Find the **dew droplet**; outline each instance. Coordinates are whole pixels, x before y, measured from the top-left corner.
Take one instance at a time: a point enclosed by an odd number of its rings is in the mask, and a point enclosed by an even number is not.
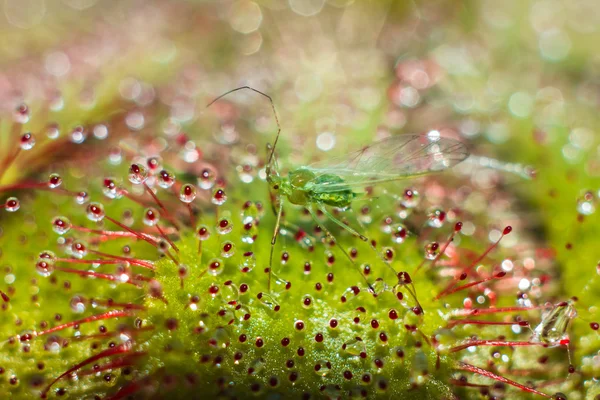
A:
[[[56,124],[49,124],[46,128],[46,135],[49,139],[53,140],[58,138],[60,134],[59,126]]]
[[[180,200],[184,203],[188,204],[194,201],[196,197],[196,190],[194,186],[190,184],[184,184],[181,188],[179,196]]]
[[[227,199],[227,196],[224,190],[220,188],[217,188],[213,193],[213,195],[211,199],[211,202],[216,205],[221,205],[225,203]]]
[[[425,247],[425,258],[430,260],[434,260],[439,254],[440,250],[440,245],[436,242],[430,242],[432,243],[428,243]]]
[[[160,219],[160,215],[158,211],[154,208],[147,208],[144,212],[143,223],[148,226],[154,226],[158,223]]]
[[[105,213],[103,205],[101,203],[93,202],[87,206],[86,211],[86,215],[91,221],[98,222],[104,219]]]
[[[214,185],[216,181],[216,174],[212,169],[206,168],[205,169],[201,171],[200,175],[197,179],[198,186],[202,189],[207,190],[211,189]]]
[[[408,232],[406,228],[403,224],[397,224],[392,227],[392,233],[391,233],[393,241],[398,244],[403,243],[408,235]]]
[[[413,189],[406,189],[402,197],[401,201],[401,205],[405,207],[410,209],[416,207],[419,203],[420,201],[420,197],[419,192]]]
[[[129,181],[134,184],[143,184],[148,178],[149,173],[147,168],[142,165],[138,163],[135,163],[130,165],[128,176]]]
[[[221,255],[226,258],[228,258],[232,257],[235,253],[235,247],[234,243],[230,241],[225,241],[227,242],[222,243],[221,250]]]
[[[105,178],[103,181],[103,194],[107,197],[111,199],[117,199],[122,198],[123,194],[114,178]]]
[[[366,346],[360,337],[356,337],[348,341],[343,344],[342,347],[343,350],[346,354],[354,356],[359,356],[363,358],[366,356]]]
[[[248,222],[243,225],[243,230],[241,236],[242,242],[250,244],[254,243],[257,237],[259,231],[257,227],[255,222]]]
[[[256,258],[253,252],[248,252],[244,253],[242,261],[240,265],[240,271],[244,273],[250,272],[251,271],[255,268],[256,264]]]
[[[86,256],[88,252],[87,247],[87,246],[84,242],[80,241],[75,241],[71,246],[71,251],[73,256],[80,259]]]
[[[68,232],[71,228],[71,223],[69,219],[65,217],[61,216],[57,217],[55,217],[52,221],[52,228],[57,234],[62,235],[63,235]]]
[[[150,172],[154,173],[160,168],[162,164],[162,159],[158,156],[154,156],[152,157],[148,157],[146,160],[146,165]]]
[[[83,296],[76,295],[71,298],[70,303],[70,307],[74,313],[83,313],[86,309],[86,300]]]
[[[210,238],[210,232],[207,226],[203,225],[202,225],[198,227],[196,234],[196,236],[200,241],[204,241]]]
[[[81,205],[87,203],[88,200],[89,202],[89,195],[88,193],[84,191],[79,191],[81,192],[78,192],[75,198],[76,203]]]
[[[222,218],[217,222],[216,229],[219,234],[227,234],[231,232],[233,228],[233,223],[232,225],[231,221],[226,218]]]
[[[158,184],[161,188],[166,189],[172,187],[176,180],[175,176],[169,172],[163,169],[159,172],[158,179]]]
[[[25,104],[23,103],[16,107],[16,108],[13,114],[14,121],[20,124],[26,124],[30,119],[30,112],[29,107]]]
[[[22,150],[28,150],[32,149],[35,145],[36,141],[35,142],[35,138],[30,132],[26,132],[21,136],[19,145]]]
[[[239,297],[239,290],[237,286],[233,283],[231,281],[227,281],[222,287],[221,296],[224,301],[229,304],[235,304]],[[245,314],[249,313],[248,309],[246,308]]]
[[[328,375],[331,372],[332,366],[331,362],[324,360],[320,360],[315,364],[314,368],[314,372],[319,376],[324,377]]]
[[[19,210],[20,206],[20,201],[15,197],[8,197],[5,203],[4,209],[9,212],[15,212]]]
[[[56,173],[53,173],[49,176],[48,183],[49,188],[53,189],[57,188],[61,185],[63,181],[61,176],[60,175]]]
[[[71,142],[78,144],[80,144],[84,142],[87,136],[87,132],[85,130],[82,126],[75,126],[70,133],[70,138]]]
[[[54,260],[46,258],[39,258],[36,264],[36,270],[41,276],[46,277],[50,276],[53,273],[54,269]]]
[[[217,258],[212,258],[208,263],[208,271],[211,275],[216,276],[221,274],[224,270],[224,262],[221,260]]]
[[[264,292],[260,292],[262,293],[258,293],[257,298],[264,306],[276,312],[279,311],[280,307],[279,303],[278,303],[272,295]]]
[[[374,283],[371,284],[371,288],[374,295],[380,295],[386,291],[390,289],[389,287],[382,278],[377,278]]]
[[[253,170],[253,166],[249,164],[245,164],[241,165],[237,165],[236,170],[240,179],[243,183],[251,183],[254,179]]]
[[[581,196],[577,200],[577,210],[579,214],[586,215],[590,215],[594,213],[596,208],[596,199],[591,191],[587,191]]]
[[[446,213],[442,210],[438,208],[433,208],[428,210],[427,217],[428,218],[427,223],[430,227],[437,228],[438,228],[442,227],[446,218]]]

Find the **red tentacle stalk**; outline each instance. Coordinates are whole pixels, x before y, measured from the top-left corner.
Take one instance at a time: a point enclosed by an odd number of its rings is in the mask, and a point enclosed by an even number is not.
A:
[[[69,375],[85,366],[90,364],[96,361],[104,358],[111,357],[115,355],[128,353],[131,350],[132,346],[131,342],[127,342],[116,346],[114,348],[110,348],[90,357],[70,368],[52,381],[41,393],[41,398],[46,398],[48,392],[53,385],[57,382],[64,377]]]
[[[109,319],[122,317],[126,317],[134,315],[131,311],[119,310],[112,310],[101,314],[95,315],[84,318],[79,320],[71,321],[43,331],[37,332],[35,336],[40,336],[48,334],[65,329],[71,327],[85,323]]]
[[[149,239],[143,234],[136,231],[130,228],[118,221],[108,216],[105,216],[105,218],[113,223],[118,226],[133,234],[139,238],[149,243],[155,247],[158,247],[157,243]]]
[[[95,278],[108,280],[111,281],[115,281],[130,284],[140,288],[140,286],[138,283],[134,282],[130,279],[124,281],[119,277],[113,275],[94,272],[95,271],[85,271],[76,269],[61,267],[55,267],[55,270],[64,272],[69,273],[73,273],[82,276],[90,276]]]
[[[512,325],[529,326],[529,323],[527,321],[511,322],[492,321],[478,320],[470,320],[465,319],[461,320],[453,320],[448,323],[447,328],[451,328],[457,325],[467,325],[471,324],[480,325],[491,325],[495,326],[500,325]]]
[[[156,269],[151,262],[133,258],[109,254],[98,251],[93,250],[89,250],[89,252],[97,255],[115,259],[116,260],[125,261],[133,265],[135,265],[152,270]]]
[[[435,298],[436,301],[443,297],[469,288],[492,280],[498,279],[502,279],[506,274],[506,272],[500,272],[492,276],[460,286],[451,288],[450,290],[440,292]]]
[[[498,246],[504,236],[508,235],[512,230],[512,226],[508,226],[504,228],[504,229],[500,238],[489,247],[477,258],[475,260],[450,282],[450,284],[440,293],[445,293],[451,290],[461,278],[461,277],[466,276],[477,266],[479,262],[485,258],[488,254]]]
[[[520,389],[526,392],[542,396],[551,399],[553,396],[544,393],[537,390],[518,383],[507,378],[494,374],[494,373],[467,363],[462,362],[458,361],[457,369],[474,373],[483,376],[490,378],[499,382],[505,383]]]
[[[451,353],[457,352],[473,346],[506,346],[510,347],[521,346],[538,346],[547,347],[548,344],[541,342],[517,341],[490,340],[489,340],[472,340],[468,342],[450,349]]]

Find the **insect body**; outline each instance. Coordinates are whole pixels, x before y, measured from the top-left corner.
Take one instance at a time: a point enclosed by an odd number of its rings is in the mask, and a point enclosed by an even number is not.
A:
[[[285,195],[292,204],[307,206],[314,203],[324,204],[344,209],[350,206],[352,201],[357,196],[348,186],[344,187],[344,180],[339,176],[332,174],[315,175],[310,169],[304,168],[300,168],[290,172],[287,178],[276,177],[270,176],[269,183],[274,190],[279,190],[281,195]],[[340,185],[340,190],[330,193],[321,191],[323,187],[327,187],[333,185]]]
[[[253,91],[269,99],[278,128],[273,146],[269,148],[269,152],[266,167],[266,178],[275,199],[273,207],[277,218],[271,244],[268,287],[270,291],[273,253],[280,227],[284,201],[305,207],[324,232],[335,241],[334,236],[319,222],[315,210],[321,211],[327,218],[359,239],[368,242],[368,238],[336,218],[326,207],[333,207],[344,209],[349,208],[353,201],[366,186],[391,182],[444,170],[453,166],[467,158],[469,154],[465,144],[456,140],[440,136],[439,131],[432,131],[426,134],[416,135],[395,135],[377,142],[345,156],[330,159],[293,170],[285,177],[281,177],[275,156],[275,152],[281,129],[273,101],[270,96],[251,87],[245,86],[229,91],[212,101],[207,107],[226,95],[244,89]],[[340,248],[358,270],[367,284],[371,287],[366,278],[342,248]]]

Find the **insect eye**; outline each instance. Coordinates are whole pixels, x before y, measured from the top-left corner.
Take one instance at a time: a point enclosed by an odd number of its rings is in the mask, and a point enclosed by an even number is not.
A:
[[[279,189],[279,185],[274,185],[273,188],[274,190],[278,190]]]

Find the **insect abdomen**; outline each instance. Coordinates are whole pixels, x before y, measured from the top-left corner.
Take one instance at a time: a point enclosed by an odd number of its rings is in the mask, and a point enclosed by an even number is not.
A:
[[[311,197],[317,201],[331,206],[343,208],[348,207],[351,203],[355,196],[355,195],[350,188],[332,191],[328,193],[326,189],[328,185],[336,184],[336,185],[344,182],[342,178],[333,174],[324,174],[319,176],[313,181],[314,185],[314,189],[311,192]]]

